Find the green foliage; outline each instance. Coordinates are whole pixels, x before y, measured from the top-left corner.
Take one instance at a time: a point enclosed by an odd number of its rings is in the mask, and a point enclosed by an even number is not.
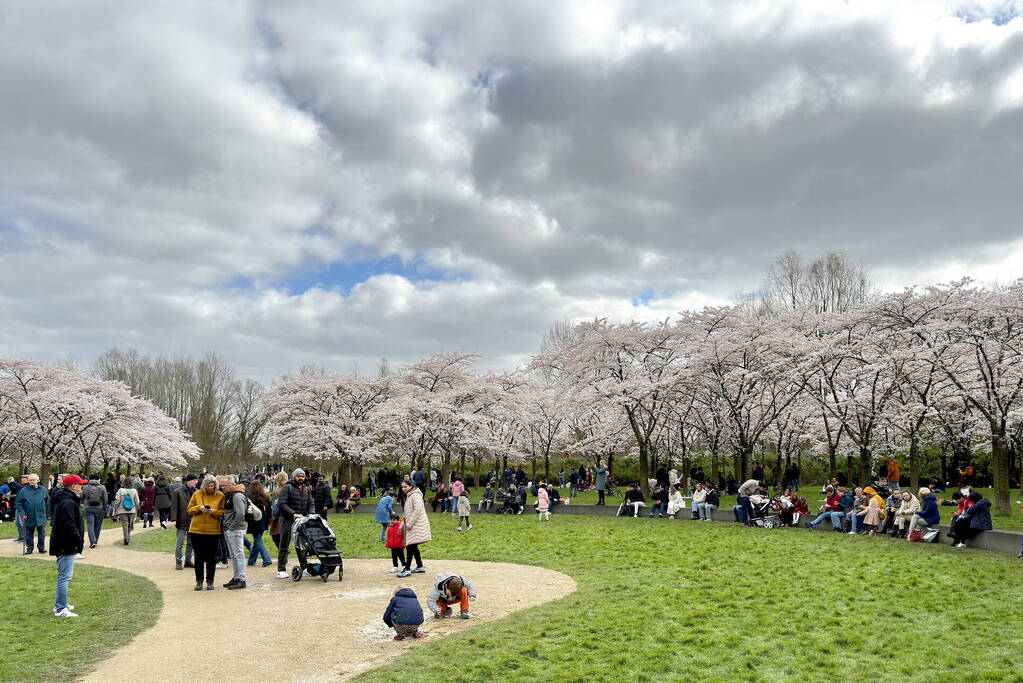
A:
[[[155,585],[147,579],[118,570],[77,564],[68,595],[80,616],[75,619],[57,619],[52,614],[56,576],[55,563],[19,558],[0,558],[0,562],[6,618],[0,621],[0,635],[4,656],[0,657],[0,681],[68,681],[79,677],[94,662],[102,660],[155,622],[162,606],[162,597]]]

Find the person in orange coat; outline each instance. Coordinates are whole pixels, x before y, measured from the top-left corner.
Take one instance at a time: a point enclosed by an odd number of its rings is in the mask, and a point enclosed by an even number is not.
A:
[[[900,478],[901,466],[895,458],[891,458],[888,462],[887,469],[887,478],[889,483],[899,484]]]

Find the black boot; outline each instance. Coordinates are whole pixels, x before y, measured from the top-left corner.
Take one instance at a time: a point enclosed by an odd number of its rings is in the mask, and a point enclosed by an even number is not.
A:
[[[195,591],[201,591],[203,590],[203,586],[202,582],[197,582],[194,588]]]
[[[246,581],[237,581],[228,587],[228,590],[232,590],[245,589],[246,587]]]

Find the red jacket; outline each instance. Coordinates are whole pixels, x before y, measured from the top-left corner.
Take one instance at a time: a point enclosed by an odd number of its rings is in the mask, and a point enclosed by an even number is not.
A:
[[[839,502],[841,497],[837,492],[826,498],[825,509],[830,510],[837,511],[841,511],[842,507]]]
[[[405,543],[404,534],[400,522],[392,522],[388,527],[386,537],[385,547],[389,549],[398,548],[405,548]]]

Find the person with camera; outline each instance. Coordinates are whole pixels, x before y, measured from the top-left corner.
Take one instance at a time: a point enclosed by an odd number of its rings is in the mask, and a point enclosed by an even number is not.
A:
[[[194,590],[201,591],[205,580],[205,590],[213,591],[221,530],[221,519],[224,514],[225,495],[218,490],[218,479],[212,475],[208,474],[203,478],[201,487],[192,495],[186,512],[192,517],[189,526],[189,535],[195,556],[195,563],[194,567],[196,582]]]

